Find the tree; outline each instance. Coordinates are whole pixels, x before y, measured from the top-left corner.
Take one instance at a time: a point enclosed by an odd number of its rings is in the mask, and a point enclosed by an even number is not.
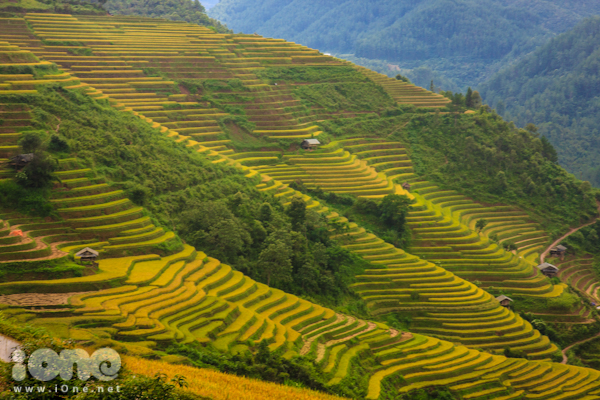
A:
[[[475,226],[479,233],[486,227],[488,223],[487,220],[483,219],[482,219],[477,220],[477,221]]]
[[[302,231],[303,229],[306,217],[306,204],[302,198],[298,196],[294,196],[289,207],[287,211],[287,215],[291,218],[292,229],[296,231]]]
[[[401,234],[404,231],[406,218],[409,206],[412,202],[408,197],[395,194],[392,194],[385,196],[379,206],[379,214],[382,219],[389,227],[394,229]]]
[[[395,79],[402,81],[402,82],[411,83],[411,82],[407,77],[400,74],[399,74],[395,76]]]
[[[59,164],[57,160],[44,151],[35,151],[33,160],[26,165],[16,176],[17,181],[21,186],[33,188],[49,188],[54,181],[60,181],[58,177],[55,174]]]
[[[252,239],[246,230],[234,219],[227,219],[220,221],[209,229],[209,241],[215,248],[219,254],[220,258],[226,260],[234,260],[243,249],[246,243],[250,244],[252,243]]]
[[[511,241],[509,241],[503,243],[503,248],[507,251],[516,251],[517,249],[517,247],[515,243]]]
[[[290,257],[290,250],[283,240],[276,240],[275,242],[270,244],[260,253],[259,260],[259,267],[262,271],[267,281],[267,285],[271,286],[271,280],[284,283],[292,280],[292,265]]]
[[[20,139],[19,139],[18,143],[21,148],[23,153],[33,153],[40,149],[41,149],[43,143],[43,139],[41,135],[37,132],[27,132],[22,134]]]
[[[481,107],[483,103],[483,101],[479,92],[478,91],[474,91],[472,94],[471,103],[471,107],[477,109]]]
[[[467,108],[473,108],[473,92],[471,88],[472,87],[469,87],[466,94],[465,99],[465,104]]]
[[[263,203],[260,208],[259,211],[259,220],[264,223],[266,222],[270,222],[272,220],[273,210],[272,206],[268,203]]]
[[[435,89],[434,82],[435,81],[431,80],[430,85],[430,90],[431,92],[435,92]]]
[[[542,148],[542,155],[547,159],[550,161],[554,162],[558,162],[558,156],[555,148],[554,147],[545,136],[541,136]]]

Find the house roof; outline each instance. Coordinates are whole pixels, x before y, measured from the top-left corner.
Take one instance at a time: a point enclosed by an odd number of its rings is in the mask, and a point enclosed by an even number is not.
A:
[[[303,140],[303,143],[305,143],[305,142],[309,144],[310,145],[318,145],[321,143],[316,139],[307,139]]]
[[[496,296],[496,300],[500,302],[502,302],[504,300],[514,301],[512,299],[504,295],[502,295],[497,297]]]
[[[88,247],[86,247],[75,254],[75,256],[80,257],[84,256],[88,256],[92,255],[97,257],[99,254],[98,252]]]
[[[557,271],[560,269],[555,266],[549,263],[545,262],[544,263],[537,266],[538,269],[540,270],[544,270],[549,268]]]
[[[22,154],[15,156],[10,159],[11,162],[30,162],[33,160],[34,156],[33,152],[28,154]]]
[[[555,248],[560,251],[564,251],[568,249],[566,247],[562,245],[559,245]]]

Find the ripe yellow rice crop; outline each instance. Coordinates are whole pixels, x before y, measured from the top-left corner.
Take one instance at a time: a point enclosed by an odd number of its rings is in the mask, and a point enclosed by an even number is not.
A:
[[[122,356],[125,365],[132,373],[146,375],[152,377],[158,371],[167,375],[168,381],[176,375],[184,375],[189,386],[186,390],[202,396],[208,397],[214,400],[262,400],[275,399],[298,400],[329,400],[340,399],[340,397],[314,391],[275,384],[231,375],[208,369],[202,369],[189,366],[175,365],[160,361],[148,360],[127,356]]]

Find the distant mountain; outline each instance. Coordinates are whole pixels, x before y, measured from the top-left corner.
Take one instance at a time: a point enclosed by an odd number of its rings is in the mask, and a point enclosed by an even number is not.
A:
[[[357,0],[222,0],[208,13],[212,17],[218,19],[236,32],[253,33],[294,41],[325,52],[356,57],[351,60],[370,67],[369,60],[381,61],[376,70],[393,74],[400,69],[419,84],[429,87],[429,82],[419,82],[418,76],[411,76],[411,70],[426,65],[434,74],[438,73],[452,79],[459,87],[476,84],[485,80],[507,63],[545,43],[548,39],[571,28],[584,17],[600,13],[600,2],[593,0],[405,0],[373,0],[368,2]]]
[[[209,17],[206,13],[205,6],[196,0],[109,0],[104,4],[104,8],[113,14],[118,15],[134,15],[148,17],[169,19],[175,21],[183,21],[196,24],[215,27],[218,32],[228,32],[228,28],[218,21]],[[214,5],[215,1],[211,1],[210,6]]]
[[[485,100],[507,119],[521,126],[531,123],[538,125],[541,133],[547,137],[557,150],[561,165],[581,179],[588,180],[600,188],[600,17],[592,17],[583,21],[572,30],[557,37],[516,64],[500,72],[478,89]]]

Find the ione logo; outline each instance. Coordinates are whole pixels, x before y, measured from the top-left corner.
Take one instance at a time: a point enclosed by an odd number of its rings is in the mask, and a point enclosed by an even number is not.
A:
[[[79,380],[86,381],[92,376],[101,381],[110,381],[116,378],[117,374],[121,367],[121,360],[119,355],[116,351],[109,348],[104,348],[96,350],[91,356],[84,350],[80,349],[69,349],[61,351],[60,355],[50,349],[45,348],[34,351],[29,358],[27,364],[24,363],[26,356],[25,352],[19,349],[14,352],[12,357],[15,364],[12,370],[12,376],[15,381],[23,381],[27,376],[28,370],[32,377],[40,381],[48,382],[59,376],[64,380],[68,380],[72,379],[75,365],[77,365],[77,375]]]

